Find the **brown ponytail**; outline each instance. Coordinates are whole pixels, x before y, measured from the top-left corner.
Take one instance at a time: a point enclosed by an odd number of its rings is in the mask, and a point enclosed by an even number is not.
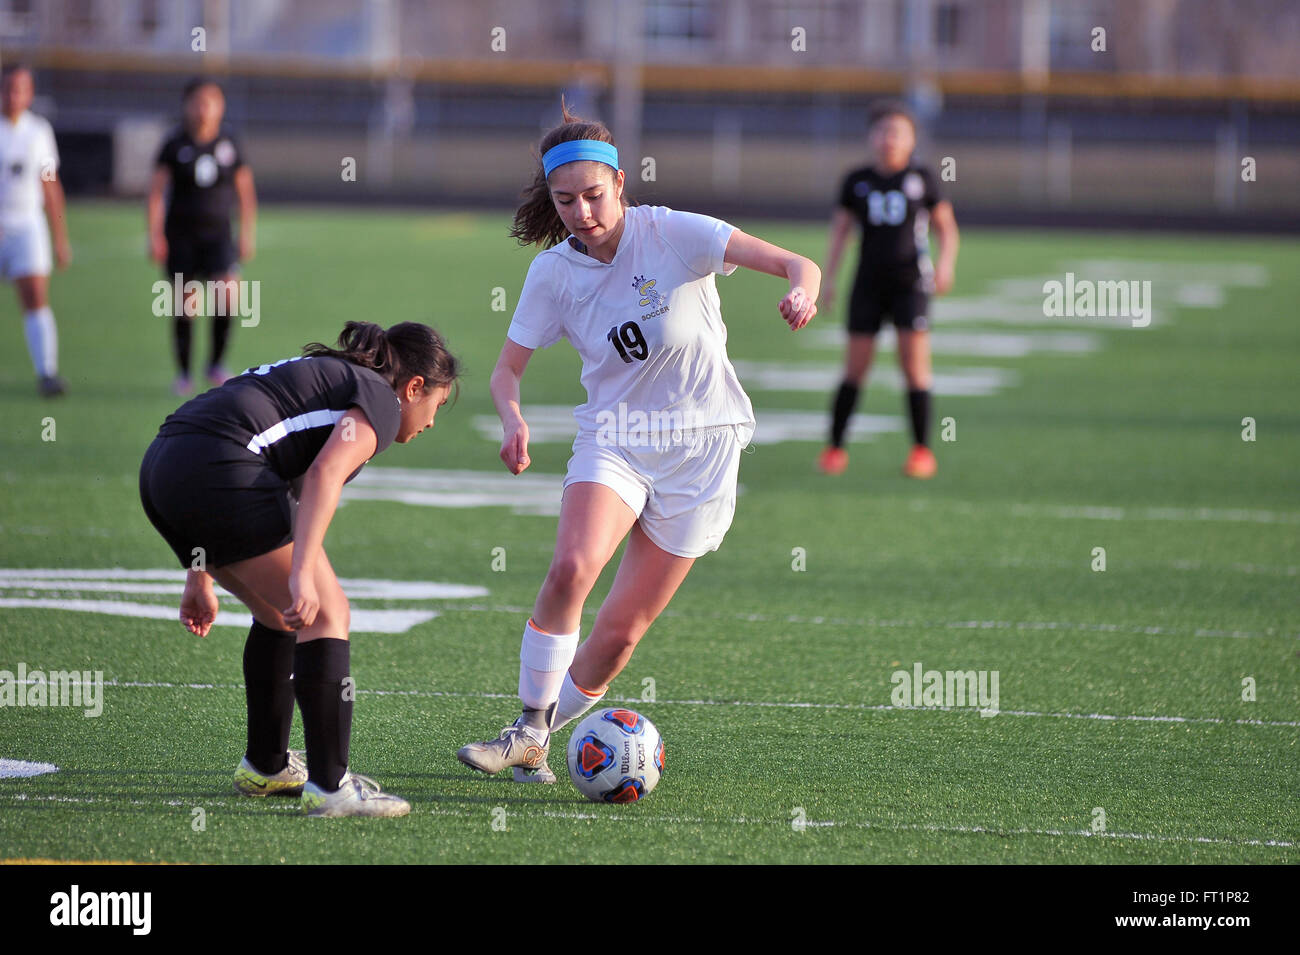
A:
[[[516,211],[510,234],[522,245],[541,244],[546,248],[553,247],[567,237],[568,231],[556,211],[544,170],[541,157],[550,149],[563,142],[586,139],[597,140],[612,144],[614,140],[609,130],[603,123],[585,120],[570,112],[562,97],[562,123],[545,134],[533,151],[536,167],[533,181],[521,194],[522,202]],[[625,207],[630,204],[625,190],[621,201]]]
[[[375,323],[350,321],[345,324],[335,349],[314,341],[303,348],[303,355],[308,357],[325,356],[339,358],[378,372],[398,392],[416,375],[423,377],[425,394],[440,386],[456,386],[461,373],[461,363],[450,353],[438,332],[426,325],[413,322],[402,322],[385,329]]]

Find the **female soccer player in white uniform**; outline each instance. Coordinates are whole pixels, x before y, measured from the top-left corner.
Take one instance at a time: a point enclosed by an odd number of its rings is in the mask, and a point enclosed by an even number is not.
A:
[[[719,547],[734,515],[739,457],[755,426],[752,408],[729,360],[714,273],[730,274],[739,265],[789,280],[790,289],[777,308],[792,330],[802,329],[815,314],[821,273],[813,261],[743,233],[718,219],[659,207],[628,207],[613,139],[603,124],[582,121],[564,109],[564,122],[541,138],[536,176],[516,214],[512,236],[548,247],[534,259],[490,384],[503,427],[502,461],[516,475],[529,466],[527,425],[520,408],[520,381],[532,352],[567,337],[583,358],[582,381],[589,400],[574,411],[579,427],[566,477],[553,562],[523,632],[519,681],[523,713],[497,740],[466,745],[457,754],[468,766],[491,774],[513,766],[516,781],[553,782],[546,760],[551,731],[580,716],[600,700],[649,627],[669,602],[697,558]],[[614,583],[585,642],[578,647],[582,605],[602,570],[625,537],[629,538]]]
[[[24,316],[24,330],[40,393],[48,398],[64,394],[67,388],[57,372],[57,327],[48,300],[48,281],[51,270],[51,231],[54,237],[55,260],[61,270],[72,260],[66,225],[64,195],[57,175],[58,153],[49,121],[28,111],[34,95],[33,75],[27,67],[14,64],[3,71],[3,118],[0,122],[0,276],[15,283]]]

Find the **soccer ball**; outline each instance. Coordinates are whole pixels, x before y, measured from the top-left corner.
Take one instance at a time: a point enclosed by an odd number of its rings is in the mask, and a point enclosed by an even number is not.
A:
[[[624,708],[606,708],[585,717],[575,729],[567,747],[567,761],[570,777],[576,787],[589,799],[597,802],[626,803],[638,801],[650,793],[661,777],[664,767],[664,743],[656,727],[643,715]]]

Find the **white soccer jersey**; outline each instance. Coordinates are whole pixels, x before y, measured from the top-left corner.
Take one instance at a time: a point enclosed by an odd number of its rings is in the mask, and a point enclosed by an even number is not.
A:
[[[44,205],[42,171],[56,172],[59,160],[53,132],[47,120],[26,110],[15,123],[0,115],[0,224],[7,227],[28,224],[38,221]]]
[[[664,434],[677,430],[737,424],[755,425],[752,406],[726,353],[727,330],[722,321],[714,273],[730,274],[737,266],[724,264],[724,253],[734,227],[718,219],[657,206],[636,206],[625,209],[625,225],[614,259],[608,265],[576,250],[567,240],[537,255],[530,267],[507,337],[526,348],[544,348],[566,337],[583,359],[581,380],[589,400],[574,411],[580,431],[622,435],[634,432]]]

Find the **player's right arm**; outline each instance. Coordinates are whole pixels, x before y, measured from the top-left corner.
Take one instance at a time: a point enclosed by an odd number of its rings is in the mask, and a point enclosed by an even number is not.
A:
[[[293,529],[293,549],[289,579],[291,605],[281,611],[286,623],[294,631],[312,626],[320,606],[315,577],[327,529],[337,508],[344,484],[349,476],[366,463],[377,451],[378,437],[370,420],[359,405],[347,409],[305,474]]]
[[[149,235],[150,258],[160,264],[166,263],[168,248],[164,226],[164,208],[165,196],[171,182],[171,173],[166,165],[157,165],[151,180],[147,203],[147,219]]]
[[[529,433],[520,408],[520,383],[527,364],[534,350],[507,338],[490,379],[490,389],[494,404],[502,422],[503,438],[500,456],[507,468],[514,474],[518,474],[528,467],[530,462],[527,449]]]
[[[836,207],[832,214],[829,234],[828,251],[824,273],[824,287],[822,291],[822,305],[829,310],[834,304],[836,289],[836,277],[839,266],[853,223],[852,212],[842,207]]]

